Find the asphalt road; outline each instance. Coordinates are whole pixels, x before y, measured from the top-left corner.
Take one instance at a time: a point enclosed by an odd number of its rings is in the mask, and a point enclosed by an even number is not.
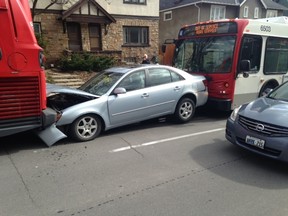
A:
[[[225,138],[225,124],[228,113],[197,110],[196,116],[190,123],[183,125],[174,124],[163,119],[136,124],[109,131],[93,141],[84,143],[76,143],[66,138],[50,148],[46,147],[44,143],[32,134],[22,134],[0,139],[0,216],[7,216],[104,216],[229,216],[272,216],[288,216],[288,175],[287,164],[274,161],[254,155],[231,144]]]

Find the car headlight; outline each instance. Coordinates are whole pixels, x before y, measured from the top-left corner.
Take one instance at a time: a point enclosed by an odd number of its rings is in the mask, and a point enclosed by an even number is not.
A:
[[[241,106],[240,104],[240,106],[234,109],[230,116],[230,119],[233,121],[235,121],[237,117],[238,113],[239,109],[240,111]]]

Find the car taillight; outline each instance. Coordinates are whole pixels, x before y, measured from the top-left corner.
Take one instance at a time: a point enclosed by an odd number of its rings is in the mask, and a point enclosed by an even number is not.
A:
[[[201,81],[203,82],[203,83],[206,88],[207,88],[208,84],[208,81],[206,79]]]

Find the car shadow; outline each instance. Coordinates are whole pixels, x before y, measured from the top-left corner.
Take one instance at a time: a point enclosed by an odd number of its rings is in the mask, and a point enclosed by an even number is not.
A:
[[[284,189],[288,188],[288,182],[286,181],[288,177],[288,167],[286,163],[261,156],[248,151],[232,144],[228,141],[225,141],[221,140],[216,140],[212,143],[208,143],[194,148],[190,153],[192,159],[202,167],[204,171],[212,172],[217,175],[235,182],[256,187],[268,189]]]

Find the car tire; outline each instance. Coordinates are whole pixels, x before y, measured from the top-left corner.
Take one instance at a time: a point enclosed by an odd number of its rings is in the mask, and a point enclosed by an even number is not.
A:
[[[86,115],[81,116],[74,121],[71,125],[69,130],[71,138],[75,139],[74,140],[82,142],[92,140],[96,138],[100,134],[102,127],[102,123],[99,117],[95,115],[90,114],[86,114]]]
[[[190,121],[194,115],[195,111],[195,105],[194,101],[189,98],[182,98],[178,103],[176,109],[174,113],[174,118],[177,122],[182,123],[186,123]]]

